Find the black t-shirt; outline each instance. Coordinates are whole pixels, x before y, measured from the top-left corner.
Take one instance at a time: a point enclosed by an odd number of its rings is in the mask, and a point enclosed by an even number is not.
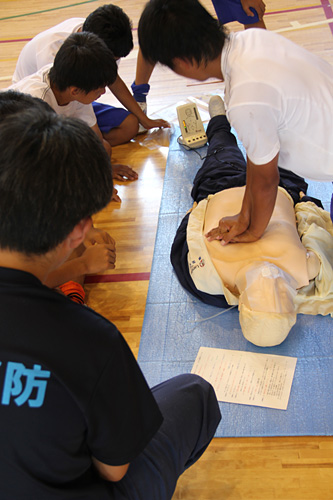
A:
[[[91,456],[109,465],[121,465],[132,461],[144,448],[161,425],[162,416],[130,349],[114,325],[90,309],[75,303],[55,291],[43,286],[37,278],[25,272],[4,268],[0,268],[0,436],[0,500],[95,499],[112,499],[112,484],[101,480],[92,467]]]

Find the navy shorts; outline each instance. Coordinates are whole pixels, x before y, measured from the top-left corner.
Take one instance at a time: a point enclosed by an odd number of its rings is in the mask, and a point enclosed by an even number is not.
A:
[[[244,25],[249,24],[255,23],[259,21],[259,17],[256,11],[252,7],[251,10],[254,14],[254,17],[248,16],[243,9],[240,0],[212,0],[213,5],[219,20],[222,24],[226,24],[230,22],[236,21]]]
[[[103,103],[93,102],[92,104],[96,117],[98,126],[103,134],[107,133],[113,128],[120,126],[130,113],[129,111],[123,108],[117,108]]]
[[[214,390],[210,384],[200,377],[193,374],[183,374],[172,378],[152,388],[152,392],[163,415],[164,420],[161,427],[143,451],[131,462],[128,472],[121,481],[109,484],[113,500],[170,500],[173,495],[178,478],[185,470],[196,462],[205,450],[213,437],[221,418],[219,407]]]

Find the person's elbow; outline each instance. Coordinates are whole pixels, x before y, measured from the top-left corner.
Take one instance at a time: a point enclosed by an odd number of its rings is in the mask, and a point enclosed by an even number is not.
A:
[[[278,166],[278,153],[271,161],[264,165],[257,166],[257,179],[262,186],[261,187],[265,189],[274,188],[278,186],[280,178]]]
[[[101,462],[93,457],[92,459],[94,465],[102,479],[112,482],[117,482],[121,480],[126,474],[128,470],[130,464],[129,463],[119,466],[111,466]]]
[[[271,187],[278,186],[280,178],[278,166],[278,160],[279,154],[277,154],[272,160],[265,164],[256,164],[252,162],[248,157],[247,162],[247,168],[250,173],[251,183],[254,188],[267,188]]]
[[[113,467],[112,470],[108,470],[104,472],[104,475],[100,475],[106,480],[112,482],[117,482],[123,479],[127,472],[130,464],[126,464],[126,465],[118,467]]]

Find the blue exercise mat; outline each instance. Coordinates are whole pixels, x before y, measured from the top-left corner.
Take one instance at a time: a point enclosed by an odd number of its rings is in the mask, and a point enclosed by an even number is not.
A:
[[[281,410],[226,403],[220,403],[222,418],[215,437],[322,435],[331,435],[333,431],[332,391],[333,381],[333,322],[331,317],[300,315],[286,340],[279,346],[271,348],[256,347],[244,339],[239,322],[237,309],[222,310],[202,303],[190,295],[180,285],[173,271],[169,258],[171,246],[178,226],[187,211],[192,205],[190,194],[194,177],[202,162],[194,151],[184,151],[177,143],[178,129],[172,137],[166,169],[153,262],[138,360],[151,387],[175,375],[191,371],[200,346],[298,357],[287,410]],[[309,182],[309,194],[321,199],[326,210],[329,210],[332,184]],[[197,151],[204,157],[206,147]]]

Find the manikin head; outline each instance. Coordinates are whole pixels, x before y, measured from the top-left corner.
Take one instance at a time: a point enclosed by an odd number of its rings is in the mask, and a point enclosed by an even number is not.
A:
[[[287,337],[292,327],[296,322],[297,317],[294,304],[294,298],[296,294],[295,282],[291,276],[273,264],[266,262],[256,262],[238,273],[236,283],[240,292],[239,303],[239,318],[243,334],[246,339],[257,346],[268,347],[281,344]]]

